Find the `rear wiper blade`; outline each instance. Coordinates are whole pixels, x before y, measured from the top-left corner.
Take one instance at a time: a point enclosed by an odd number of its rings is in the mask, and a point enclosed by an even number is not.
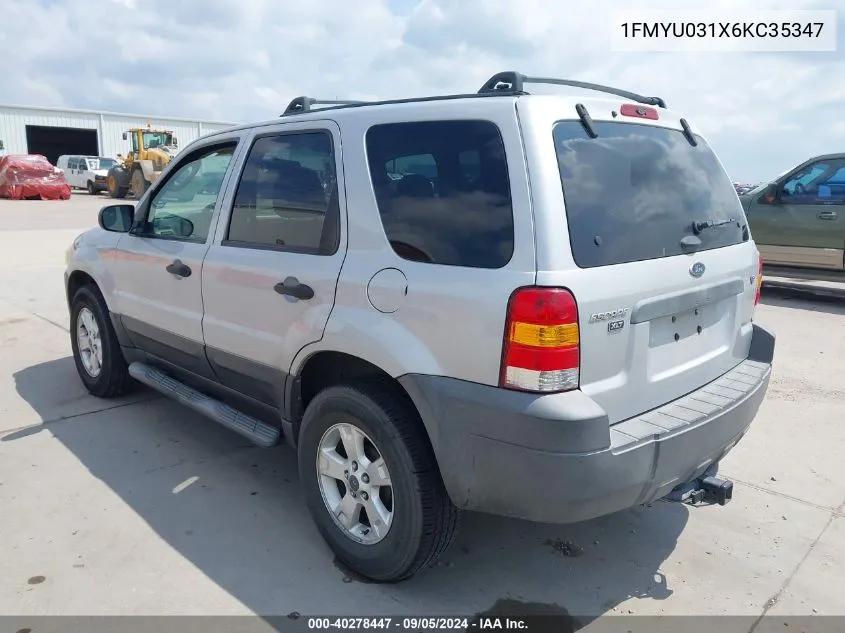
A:
[[[738,222],[735,219],[731,218],[724,221],[719,222],[707,221],[694,221],[692,224],[692,230],[695,235],[699,235],[704,230],[712,228],[726,225]]]

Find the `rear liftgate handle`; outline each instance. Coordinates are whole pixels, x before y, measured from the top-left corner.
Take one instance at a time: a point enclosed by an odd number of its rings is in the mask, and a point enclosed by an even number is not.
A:
[[[283,281],[278,283],[274,286],[274,290],[279,294],[293,297],[302,300],[308,300],[314,297],[314,291],[310,286],[300,283],[296,277],[290,276]]]
[[[178,258],[166,267],[167,272],[178,277],[188,277],[192,274],[191,268],[182,262]]]

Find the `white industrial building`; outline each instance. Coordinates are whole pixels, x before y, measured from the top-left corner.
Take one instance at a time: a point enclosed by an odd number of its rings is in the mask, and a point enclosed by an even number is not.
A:
[[[236,124],[232,123],[170,117],[166,118],[90,110],[0,105],[0,156],[12,154],[43,154],[55,165],[59,156],[65,154],[93,155],[115,157],[118,153],[126,155],[130,148],[130,142],[123,140],[123,133],[130,128],[150,126],[172,130],[181,148],[205,134],[227,128]]]

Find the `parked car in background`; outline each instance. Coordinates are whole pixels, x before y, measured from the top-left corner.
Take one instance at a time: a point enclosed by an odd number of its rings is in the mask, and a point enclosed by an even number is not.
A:
[[[8,155],[0,158],[0,198],[17,199],[39,199],[46,200],[69,199],[71,195],[71,190],[65,179],[62,170],[52,165],[44,155]]]
[[[95,195],[102,191],[107,190],[107,176],[109,169],[117,165],[117,160],[110,158],[93,156],[71,155],[61,155],[57,162],[57,166],[64,171],[67,182],[73,189],[86,189],[90,195]]]
[[[738,183],[734,183],[734,187],[738,195],[744,194],[754,189],[757,185],[742,184]]]
[[[775,273],[778,267],[787,274],[804,272],[802,276],[825,277],[824,273],[845,273],[845,153],[817,156],[788,171],[770,183],[762,185],[740,196],[755,241],[762,254],[767,269]]]

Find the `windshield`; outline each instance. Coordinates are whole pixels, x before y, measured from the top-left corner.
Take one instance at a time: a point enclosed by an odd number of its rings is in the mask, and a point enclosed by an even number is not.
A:
[[[149,132],[145,131],[143,134],[144,149],[148,149],[163,146],[168,146],[172,145],[172,134],[167,132]]]
[[[117,162],[113,159],[107,158],[97,158],[93,159],[87,159],[88,169],[91,170],[100,170],[109,169],[115,166]]]
[[[593,122],[598,138],[590,138],[579,121],[566,121],[554,125],[553,133],[569,228],[569,236],[575,263],[583,268],[646,260],[683,254],[681,239],[692,234],[692,222],[728,222],[697,235],[702,243],[698,250],[718,248],[736,244],[747,238],[746,220],[738,197],[732,183],[710,148],[702,138],[696,136],[697,146],[691,146],[681,131],[645,125],[610,122]]]

